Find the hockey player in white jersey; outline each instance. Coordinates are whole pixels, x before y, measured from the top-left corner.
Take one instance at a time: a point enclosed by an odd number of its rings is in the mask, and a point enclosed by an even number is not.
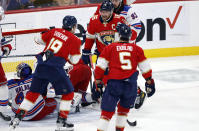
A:
[[[5,55],[5,56],[9,55],[10,52],[12,48],[10,44],[6,44],[9,43],[4,40],[6,39],[2,37],[2,30],[0,26],[0,117],[7,121],[10,121],[11,119],[11,117],[7,115],[6,115],[8,103],[8,94],[7,79],[1,63],[1,56]],[[4,11],[2,7],[0,5],[0,22],[4,17]]]
[[[9,95],[9,100],[11,100],[11,105],[12,111],[16,114],[17,111],[20,105],[24,99],[26,94],[30,89],[30,87],[32,80],[32,71],[31,67],[27,64],[22,62],[22,63],[19,64],[16,69],[17,73],[17,76],[21,79],[12,79],[8,81]],[[25,120],[39,120],[43,118],[54,111],[56,109],[57,103],[55,99],[53,98],[46,98],[46,95],[42,96],[41,94],[38,99],[36,101],[33,107],[28,111],[26,116],[22,119]]]
[[[138,16],[134,9],[129,5],[133,4],[136,0],[109,0],[113,3],[114,7],[114,13],[118,14],[124,17],[125,17],[125,18],[127,22],[130,26],[133,32],[133,34],[137,33],[136,34],[138,35],[134,35],[132,37],[137,37],[135,38],[131,38],[131,40],[134,40],[136,39],[141,31],[142,28],[141,21]],[[138,87],[138,91],[136,100],[135,105],[135,109],[139,109],[142,105],[145,99],[146,95],[146,93],[141,90],[139,86]],[[98,6],[97,11],[96,9],[95,15],[100,13],[99,12],[100,6]],[[129,42],[133,43],[131,41]],[[134,32],[135,31],[137,32]]]

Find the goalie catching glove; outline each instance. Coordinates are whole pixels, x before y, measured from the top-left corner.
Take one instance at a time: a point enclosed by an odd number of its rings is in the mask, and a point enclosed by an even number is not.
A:
[[[151,97],[155,92],[155,84],[153,79],[152,78],[148,78],[147,80],[146,78],[145,86],[145,90],[147,94],[148,97]]]

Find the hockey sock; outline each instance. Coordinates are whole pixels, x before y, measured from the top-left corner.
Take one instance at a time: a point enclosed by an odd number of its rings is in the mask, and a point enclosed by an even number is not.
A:
[[[27,93],[26,96],[20,106],[18,111],[16,112],[19,112],[19,110],[30,111],[28,110],[32,109],[32,106],[33,108],[35,101],[36,103],[37,98],[41,95],[39,93],[31,92],[31,91]]]
[[[114,113],[115,112],[109,112],[102,110],[100,119],[97,131],[106,131],[108,127],[109,123],[109,122],[111,119]]]
[[[119,102],[118,107],[116,121],[116,131],[123,131],[126,123],[128,113],[130,109],[129,108],[125,108],[120,105],[120,104]]]
[[[59,113],[60,117],[65,118],[67,118],[68,115],[71,107],[71,103],[74,96],[74,92],[71,92],[71,93],[63,95],[62,96],[60,104],[60,112]]]
[[[7,111],[8,99],[8,88],[6,84],[2,85],[0,87],[0,112],[6,112]]]

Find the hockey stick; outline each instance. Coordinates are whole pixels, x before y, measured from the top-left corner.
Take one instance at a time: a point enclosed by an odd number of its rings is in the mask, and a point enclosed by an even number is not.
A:
[[[90,81],[90,90],[92,94],[92,88],[93,88],[92,84],[93,84],[92,80],[92,76],[94,76],[94,69],[92,61],[92,55],[89,55],[89,57],[90,61],[89,66],[91,69],[92,75]],[[94,78],[94,83],[95,81],[95,76]]]
[[[93,76],[94,76],[94,84],[95,84],[97,91],[98,89],[96,82],[94,70],[94,66],[92,62],[92,55],[89,55],[90,62],[89,66],[91,67]],[[103,91],[101,87],[100,90],[100,95],[102,98]]]
[[[128,122],[129,126],[135,127],[137,125],[137,121],[136,120],[132,122],[130,122],[127,118],[127,124]]]
[[[32,57],[37,55],[39,54],[28,54],[24,55],[18,55],[6,56],[1,56],[1,58],[9,58],[22,57],[28,57],[32,56]]]

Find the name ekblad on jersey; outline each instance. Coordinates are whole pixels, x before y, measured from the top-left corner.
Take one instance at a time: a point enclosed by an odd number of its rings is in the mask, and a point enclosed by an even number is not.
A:
[[[21,85],[16,88],[15,89],[16,93],[22,92],[23,91],[31,89],[30,88],[31,83],[29,83]]]
[[[133,51],[133,47],[131,46],[121,45],[123,46],[116,46],[117,51]]]
[[[115,32],[113,30],[109,30],[107,31],[103,31],[99,33],[100,37],[102,41],[105,45],[108,45],[114,42],[115,38]]]

